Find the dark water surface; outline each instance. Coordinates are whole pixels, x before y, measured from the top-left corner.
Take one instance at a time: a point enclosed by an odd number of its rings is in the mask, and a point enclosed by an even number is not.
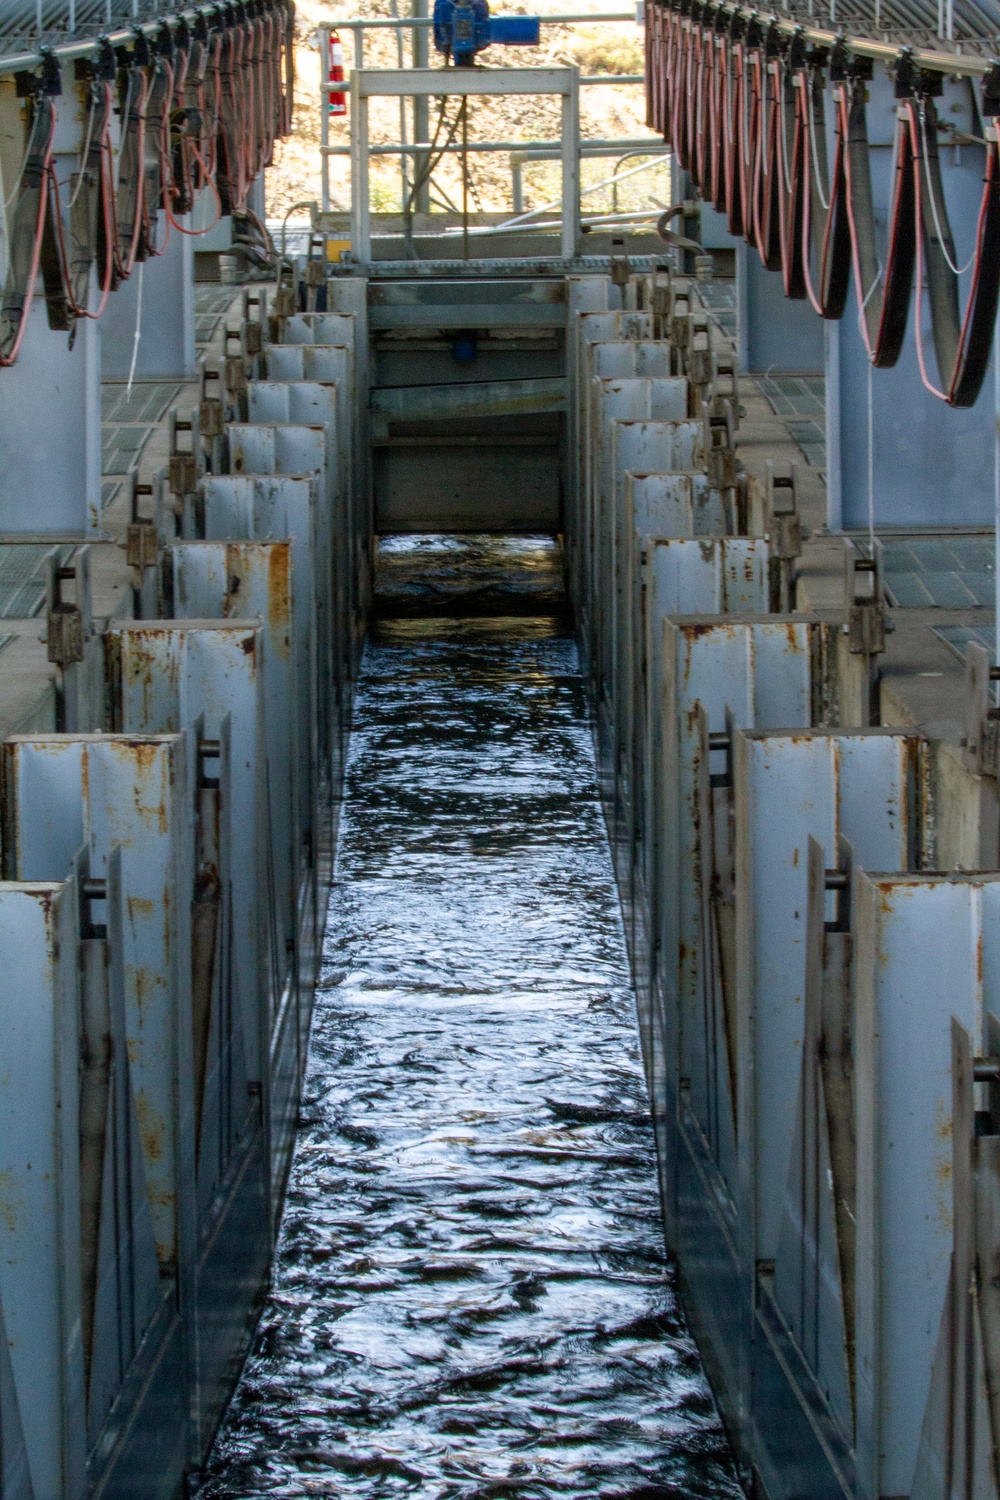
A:
[[[625,952],[575,648],[560,606],[558,552],[547,540],[412,538],[384,542],[379,570],[383,617],[373,627],[357,701],[321,992],[317,999],[303,1112],[271,1295],[202,1492],[207,1497],[299,1496],[542,1497],[729,1497],[738,1495],[717,1417],[663,1259],[649,1122]]]

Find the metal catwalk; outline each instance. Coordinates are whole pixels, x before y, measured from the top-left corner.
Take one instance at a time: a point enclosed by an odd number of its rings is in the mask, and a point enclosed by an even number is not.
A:
[[[597,789],[582,677],[561,593],[561,555],[551,539],[422,537],[382,542],[377,616],[363,662],[347,771],[338,859],[302,1114],[270,1299],[201,1490],[204,1500],[313,1495],[714,1497],[738,1496],[721,1427],[663,1257],[652,1138],[619,908]]]

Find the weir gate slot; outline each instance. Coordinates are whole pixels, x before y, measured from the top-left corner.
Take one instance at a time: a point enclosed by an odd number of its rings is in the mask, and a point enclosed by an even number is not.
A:
[[[566,361],[567,307],[564,276],[539,278],[511,276],[496,279],[375,281],[368,284],[372,379],[370,403],[376,527],[380,532],[463,531],[560,531],[566,463],[567,366]]]

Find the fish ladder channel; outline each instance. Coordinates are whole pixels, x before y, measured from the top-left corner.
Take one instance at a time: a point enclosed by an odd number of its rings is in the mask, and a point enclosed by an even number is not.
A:
[[[261,1496],[582,1497],[739,1496],[719,1418],[678,1303],[662,1243],[650,1122],[622,926],[597,788],[583,680],[561,593],[558,545],[551,539],[413,537],[383,541],[379,569],[379,609],[366,650],[350,747],[322,987],[314,1015],[305,1098],[270,1297],[200,1492],[208,1500]]]

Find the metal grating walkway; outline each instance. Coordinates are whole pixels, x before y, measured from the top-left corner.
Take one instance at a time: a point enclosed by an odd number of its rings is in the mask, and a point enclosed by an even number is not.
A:
[[[994,545],[992,534],[883,539],[880,543],[886,592],[890,603],[897,607],[954,609],[993,608],[995,600]]]
[[[737,333],[736,294],[735,283],[713,282],[697,285],[697,291],[703,305],[723,334],[730,338],[735,338]]]
[[[825,381],[823,376],[763,375],[756,377],[759,388],[776,415],[787,419],[786,426],[790,437],[797,445],[811,467],[825,470],[826,462],[825,417]]]
[[[127,382],[106,382],[102,382],[102,423],[133,424],[154,424],[159,422],[180,393],[181,387],[178,383],[157,381],[135,382],[129,395]]]
[[[102,475],[125,476],[137,465],[143,449],[155,429],[155,425],[107,425],[102,428]]]
[[[44,609],[47,595],[48,560],[53,557],[60,563],[73,552],[73,547],[26,543],[2,543],[0,547],[0,619],[33,618]]]

